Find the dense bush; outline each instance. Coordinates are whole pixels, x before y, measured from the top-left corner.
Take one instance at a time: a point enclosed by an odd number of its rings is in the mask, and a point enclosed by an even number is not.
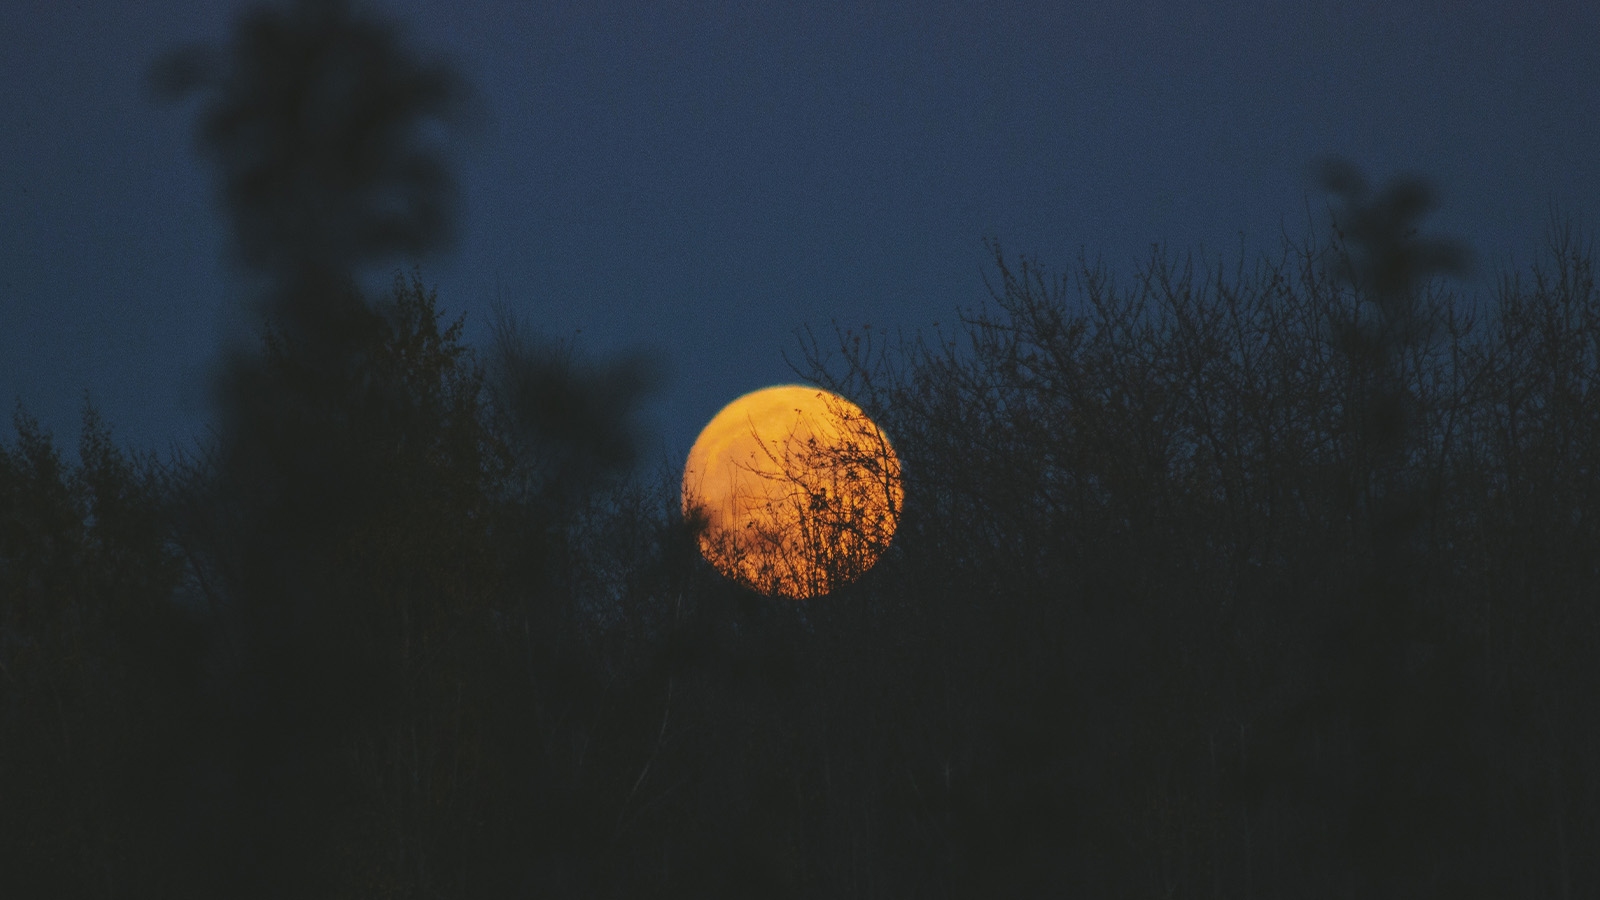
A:
[[[1563,848],[1593,837],[1594,767],[1581,761],[1594,740],[1594,494],[1596,303],[1590,253],[1565,231],[1554,236],[1550,261],[1527,278],[1510,278],[1477,310],[1433,281],[1414,286],[1411,330],[1393,339],[1391,365],[1351,335],[1399,328],[1362,287],[1338,276],[1343,243],[1226,273],[1156,258],[1125,288],[1094,265],[1062,278],[996,253],[993,303],[966,314],[954,338],[893,343],[864,332],[806,344],[807,373],[878,411],[905,461],[909,489],[905,524],[873,596],[911,632],[933,631],[924,669],[946,678],[935,708],[963,710],[958,750],[920,739],[906,759],[953,809],[964,789],[988,804],[942,820],[949,841],[978,819],[1013,824],[1038,816],[1069,830],[1054,841],[1053,874],[1135,894],[1216,891],[1230,895],[1457,894],[1466,889],[1542,895],[1591,889],[1600,873]],[[1063,848],[1099,846],[1074,863]]]

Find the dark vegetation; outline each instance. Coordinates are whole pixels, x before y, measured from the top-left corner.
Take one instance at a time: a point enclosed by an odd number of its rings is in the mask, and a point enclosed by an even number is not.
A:
[[[798,372],[863,404],[893,438],[907,477],[902,529],[879,566],[836,594],[799,604],[763,599],[711,574],[679,516],[673,481],[629,478],[628,411],[649,379],[635,362],[585,368],[506,329],[481,360],[415,277],[378,299],[353,287],[350,271],[447,235],[448,179],[410,129],[451,108],[448,76],[407,62],[389,33],[334,6],[306,3],[249,20],[226,58],[178,55],[164,69],[169,87],[210,87],[205,144],[220,161],[244,261],[263,284],[264,341],[220,380],[218,436],[192,457],[157,460],[122,451],[91,409],[75,464],[24,414],[0,459],[0,897],[1567,897],[1600,895],[1600,571],[1600,304],[1589,247],[1557,230],[1546,262],[1475,305],[1440,278],[1463,264],[1459,249],[1416,236],[1429,194],[1414,181],[1372,193],[1348,170],[1329,171],[1337,229],[1327,239],[1228,271],[1157,256],[1125,282],[1089,263],[1064,276],[995,250],[991,296],[944,335],[900,341],[849,331],[803,343]],[[302,201],[346,226],[307,242]]]

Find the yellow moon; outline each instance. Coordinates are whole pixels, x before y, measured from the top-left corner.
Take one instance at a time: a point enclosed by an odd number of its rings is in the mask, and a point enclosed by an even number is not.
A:
[[[800,599],[822,595],[860,576],[874,564],[889,544],[899,520],[903,497],[900,464],[886,436],[857,405],[830,391],[799,385],[780,385],[747,393],[727,405],[704,427],[688,456],[683,479],[684,517],[703,525],[698,541],[703,555],[723,575],[764,594]]]

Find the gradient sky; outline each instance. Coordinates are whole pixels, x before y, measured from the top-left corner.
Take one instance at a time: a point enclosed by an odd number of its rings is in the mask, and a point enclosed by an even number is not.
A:
[[[412,47],[450,59],[478,90],[482,123],[454,152],[464,193],[457,249],[420,265],[449,313],[467,313],[469,339],[482,345],[496,297],[530,324],[596,355],[643,347],[666,363],[666,378],[649,412],[660,460],[681,461],[700,426],[736,394],[793,377],[784,360],[802,326],[916,331],[984,299],[984,237],[1062,268],[1084,251],[1127,273],[1157,243],[1215,258],[1274,249],[1326,214],[1309,169],[1318,158],[1344,156],[1379,181],[1407,171],[1430,176],[1442,196],[1431,229],[1468,239],[1479,256],[1478,287],[1536,258],[1554,205],[1592,229],[1600,196],[1600,4],[1387,0],[1269,2],[654,3],[396,0],[374,5],[404,24]],[[249,338],[247,294],[230,267],[209,165],[193,151],[194,104],[157,108],[143,87],[149,61],[180,42],[225,42],[238,3],[221,0],[12,0],[0,6],[0,176],[0,401],[21,401],[67,444],[76,438],[78,411],[88,390],[122,441],[147,450],[189,444],[210,421],[209,374],[225,342]]]

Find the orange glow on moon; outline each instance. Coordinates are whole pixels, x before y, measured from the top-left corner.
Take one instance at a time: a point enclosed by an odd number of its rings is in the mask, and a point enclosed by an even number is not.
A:
[[[703,429],[690,452],[683,475],[684,516],[702,515],[706,526],[699,539],[702,555],[725,576],[764,594],[800,599],[822,595],[855,579],[871,567],[888,546],[897,525],[903,498],[899,462],[883,432],[852,402],[817,387],[782,385],[754,391],[729,403]]]

